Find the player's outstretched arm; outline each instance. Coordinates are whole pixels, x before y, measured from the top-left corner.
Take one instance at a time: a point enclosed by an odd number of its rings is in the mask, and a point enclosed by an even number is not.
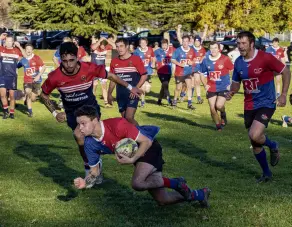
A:
[[[149,148],[151,147],[152,143],[152,141],[147,137],[140,133],[137,139],[136,140],[137,143],[139,143],[139,147],[135,155],[131,158],[130,158],[126,156],[121,154],[117,155],[116,153],[116,157],[119,163],[122,164],[132,164],[136,162],[140,157],[144,156],[144,155]]]
[[[44,64],[41,68],[40,72],[38,74],[34,79],[35,82],[39,81],[42,75],[45,71],[46,70],[46,66]]]
[[[179,24],[177,27],[177,38],[180,44],[182,45],[182,36],[181,31],[182,25]]]
[[[19,42],[15,41],[14,43],[15,47],[16,47],[20,50],[22,55],[24,56],[22,57],[27,57],[25,50],[23,49]],[[19,60],[22,58],[21,56]]]
[[[136,87],[132,87],[130,84],[123,80],[121,78],[114,74],[109,72],[108,75],[107,79],[108,79],[125,87],[129,89],[130,91],[134,96],[139,97],[143,92],[143,91]]]
[[[98,178],[100,174],[99,169],[99,165],[90,168],[90,171],[87,177],[83,179],[84,178],[79,177],[79,178],[74,179],[74,184],[77,189],[92,188],[99,179],[100,178]]]
[[[231,88],[230,86],[230,91],[225,94],[226,101],[227,99],[228,101],[232,99],[233,95],[239,91],[240,87],[240,83],[238,82],[232,81]]]
[[[277,100],[277,106],[282,107],[284,107],[286,105],[288,89],[289,89],[291,77],[291,73],[288,67],[285,67],[285,68],[281,74],[282,74],[282,92],[280,96]]]
[[[40,96],[40,99],[41,101],[46,107],[53,115],[57,120],[57,121],[61,123],[66,121],[66,116],[65,114],[61,112],[62,113],[58,113],[55,108],[54,104],[51,99],[50,101],[49,95],[46,95],[43,91]]]

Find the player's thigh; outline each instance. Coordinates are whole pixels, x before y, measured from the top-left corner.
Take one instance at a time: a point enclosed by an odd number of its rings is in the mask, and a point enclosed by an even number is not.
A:
[[[102,79],[101,81],[101,85],[102,89],[107,90],[107,79]]]
[[[252,123],[251,127],[249,129],[249,136],[251,140],[257,140],[257,138],[262,137],[260,136],[264,135],[264,131],[266,127],[264,124],[256,120],[255,119]]]
[[[192,81],[191,76],[189,76],[185,78],[185,82],[188,89],[192,87]]]
[[[5,88],[0,88],[0,93],[1,97],[6,97],[7,93],[7,89]]]
[[[176,86],[176,90],[181,90],[183,85],[182,81],[180,80],[181,79],[176,77],[175,82]]]
[[[219,109],[223,108],[225,104],[226,100],[225,96],[223,95],[225,94],[220,92],[217,97],[216,104],[216,108]]]
[[[9,96],[10,100],[13,99],[14,100],[15,99],[14,94],[15,94],[15,90],[10,89],[9,92]]]
[[[31,98],[32,90],[31,88],[25,88],[25,95],[26,95],[30,98]]]
[[[132,185],[135,185],[140,182],[144,182],[148,176],[155,172],[156,170],[156,168],[152,165],[148,163],[144,162],[139,162],[137,163],[136,163],[134,171],[132,178]]]
[[[208,92],[207,97],[209,105],[211,111],[216,111],[216,104],[217,96],[215,92]]]
[[[136,111],[137,107],[130,107],[128,106],[125,112],[124,117],[127,119],[134,119],[134,118]]]
[[[200,73],[196,72],[195,74],[194,72],[194,79],[196,83],[200,83],[201,79],[200,81]]]

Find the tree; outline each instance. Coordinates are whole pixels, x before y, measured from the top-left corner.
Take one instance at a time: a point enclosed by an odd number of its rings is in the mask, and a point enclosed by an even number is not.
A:
[[[89,1],[81,0],[74,0],[70,1],[60,0],[17,0],[13,1],[10,15],[14,19],[21,22],[30,22],[35,29],[48,30],[61,30],[70,29],[76,34],[87,36],[91,35],[98,31],[114,32],[121,26],[129,21],[134,20],[135,16],[135,9],[139,7],[136,7],[133,0],[87,0]]]

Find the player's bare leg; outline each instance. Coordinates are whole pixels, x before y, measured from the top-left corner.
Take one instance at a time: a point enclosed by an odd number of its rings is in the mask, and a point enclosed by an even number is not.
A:
[[[128,121],[133,124],[137,126],[139,125],[137,121],[134,118],[136,112],[136,108],[131,107],[127,107],[126,112],[125,110],[122,114],[122,117],[126,118],[127,120]]]
[[[194,73],[195,87],[197,98],[197,104],[201,104],[203,103],[203,99],[201,97],[201,88],[200,90],[201,78],[200,73]]]
[[[216,108],[216,104],[217,96],[212,96],[214,97],[208,98],[208,101],[210,109],[211,116],[213,120],[216,125],[216,129],[219,131],[223,130],[222,129],[220,119]]]
[[[102,92],[103,100],[104,98],[105,107],[109,108],[113,106],[109,104],[108,103],[108,91],[107,84],[107,80],[103,80],[99,83],[101,83]]]
[[[8,103],[7,96],[7,92],[6,88],[0,88],[0,92],[2,105],[4,114],[3,117],[3,119],[7,119],[8,117]]]
[[[227,125],[227,118],[226,114],[225,107],[226,98],[221,96],[217,96],[216,105],[216,110],[219,111],[220,111],[221,119],[221,125],[223,126]]]
[[[181,92],[182,88],[182,82],[176,82],[176,86],[174,92],[173,106],[176,107],[177,103],[177,99],[179,96]]]
[[[146,93],[149,93],[151,89],[151,84],[147,81],[145,81],[141,88],[141,89],[143,92],[143,94],[141,96],[141,107],[144,107],[145,105],[145,97]]]
[[[200,73],[200,78],[202,83],[204,87],[205,88],[207,84],[207,78],[203,75],[205,74]]]
[[[188,105],[188,107],[187,105],[188,109],[194,110],[195,108],[192,104],[192,81],[191,77],[187,79],[185,79],[185,81],[187,88]]]
[[[162,177],[162,173],[157,171],[155,167],[150,164],[142,162],[138,162],[135,168],[132,179],[132,188],[137,191],[143,191],[148,190],[149,192],[159,205],[167,205],[176,203],[184,201],[201,200],[207,200],[209,195],[209,190],[207,196],[202,189],[194,191],[190,190],[183,179],[184,178],[177,178],[171,179]],[[174,186],[167,186],[177,191],[169,192],[165,190],[166,182],[172,180],[178,185]],[[200,196],[195,197],[199,192]]]
[[[32,111],[32,89],[28,88],[26,88],[25,91],[26,99],[26,103],[28,110],[28,116],[31,117],[33,116]]]
[[[280,96],[281,92],[281,88],[282,76],[281,75],[277,75],[276,78],[276,97],[278,98]]]
[[[13,90],[9,90],[9,95],[10,105],[10,109],[9,113],[10,111],[10,116],[8,116],[12,119],[14,119],[15,107],[15,97],[14,95],[15,91]]]
[[[97,89],[98,83],[98,79],[95,79],[93,83],[93,93],[96,97],[97,95]]]
[[[183,102],[186,96],[187,88],[185,81],[183,84],[182,82],[182,88],[180,94],[180,102]]]

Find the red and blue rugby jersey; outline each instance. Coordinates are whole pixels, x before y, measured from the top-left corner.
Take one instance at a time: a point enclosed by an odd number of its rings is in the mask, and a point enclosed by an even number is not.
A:
[[[212,59],[210,55],[203,60],[200,71],[205,74],[207,74],[207,91],[210,92],[219,92],[223,91],[228,90],[230,83],[230,77],[229,72],[233,69],[233,65],[229,57],[226,56],[222,54],[219,55],[217,59]]]
[[[171,60],[173,53],[175,50],[176,49],[171,46],[169,46],[167,50],[163,50],[162,48],[157,49],[154,53],[156,58],[157,68],[157,72],[158,74],[162,74],[171,75],[172,73],[172,65]]]
[[[100,78],[105,79],[107,75],[104,65],[97,65],[93,63],[81,62],[79,71],[74,75],[69,76],[64,74],[59,67],[48,75],[48,77],[43,84],[42,87],[43,92],[48,95],[56,88],[57,88],[61,95],[65,111],[68,112],[74,112],[78,108],[84,105],[97,105],[96,99],[92,91],[93,87],[93,81],[96,77]]]
[[[192,61],[195,59],[196,55],[194,48],[188,47],[188,49],[186,50],[181,46],[175,50],[173,54],[172,59],[182,64],[186,64],[186,66],[185,67],[181,67],[177,65],[176,66],[175,72],[175,76],[184,76],[192,74],[193,70],[192,66],[187,64],[189,63],[188,62]]]
[[[1,47],[0,50],[1,70],[2,76],[10,76],[17,77],[17,66],[18,62],[22,57],[21,51],[17,48],[11,48]]]
[[[38,75],[41,69],[44,65],[44,64],[42,60],[39,56],[32,54],[34,55],[30,58],[22,58],[18,64],[18,66],[22,67],[23,65],[24,69],[24,83],[33,83],[33,79]],[[39,83],[43,82],[42,81],[41,77],[40,80],[36,82]]]
[[[277,48],[277,49],[272,46],[269,47],[265,50],[267,51],[265,52],[270,53],[279,60],[280,60],[285,57],[284,53],[284,49],[280,47]]]
[[[255,54],[253,58],[249,60],[246,60],[241,56],[237,58],[234,64],[234,68],[232,80],[238,83],[242,81],[243,85],[245,98],[244,103],[244,110],[252,110],[264,107],[271,108],[275,108],[276,104],[274,103],[276,98],[275,93],[274,76],[274,72],[281,73],[285,69],[285,65],[279,61],[272,55],[259,50],[255,50]]]
[[[153,69],[151,67],[151,59],[155,57],[153,49],[150,47],[146,47],[148,48],[144,51],[143,49],[142,51],[140,47],[139,47],[132,53],[135,55],[140,57],[144,64],[145,70],[146,70],[148,75],[152,75],[153,71]]]

